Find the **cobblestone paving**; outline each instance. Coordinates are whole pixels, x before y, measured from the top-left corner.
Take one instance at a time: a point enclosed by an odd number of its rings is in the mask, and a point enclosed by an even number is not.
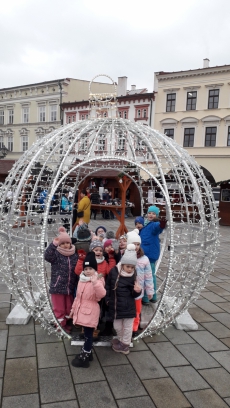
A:
[[[172,326],[162,334],[141,340],[127,356],[116,354],[107,347],[95,347],[93,361],[89,369],[76,369],[69,363],[80,347],[71,345],[68,340],[61,341],[54,336],[48,336],[42,328],[32,320],[25,326],[7,326],[4,321],[9,312],[12,298],[6,286],[0,282],[0,399],[2,408],[18,407],[23,408],[86,408],[93,407],[102,408],[106,407],[133,408],[185,408],[189,407],[200,408],[221,408],[230,407],[230,227],[220,227],[221,243],[218,259],[208,284],[197,301],[188,311],[199,325],[198,331],[179,331]],[[109,229],[116,230],[118,225],[116,220],[98,220],[90,222],[90,228],[103,224]],[[126,223],[130,230],[134,227],[133,219],[127,218]]]

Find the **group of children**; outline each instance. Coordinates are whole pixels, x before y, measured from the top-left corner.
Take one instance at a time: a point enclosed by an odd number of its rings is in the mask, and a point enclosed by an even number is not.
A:
[[[45,260],[51,263],[51,274],[50,291],[54,314],[65,331],[70,334],[72,324],[82,326],[84,331],[84,344],[80,354],[73,359],[72,365],[76,367],[89,367],[89,362],[93,360],[92,349],[94,331],[98,326],[102,305],[104,310],[107,329],[113,327],[116,332],[116,336],[111,342],[113,351],[128,354],[132,337],[136,337],[138,333],[142,304],[146,305],[150,302],[156,302],[156,286],[155,263],[160,253],[160,246],[159,235],[166,226],[166,220],[158,220],[160,210],[155,206],[149,206],[146,220],[142,217],[137,217],[135,221],[136,229],[122,236],[116,241],[112,231],[108,231],[102,226],[98,227],[95,232],[90,234],[90,241],[87,254],[86,248],[82,249],[72,244],[72,240],[63,227],[59,227],[59,234],[45,251]],[[83,231],[86,238],[87,226],[79,225],[77,239]]]

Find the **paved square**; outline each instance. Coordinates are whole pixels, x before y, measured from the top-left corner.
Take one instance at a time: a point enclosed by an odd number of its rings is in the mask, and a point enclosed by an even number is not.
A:
[[[72,346],[68,339],[60,340],[55,335],[49,336],[32,317],[27,325],[6,325],[5,321],[10,308],[5,302],[0,308],[0,407],[5,408],[85,408],[91,407],[106,408],[190,408],[224,408],[230,406],[230,261],[229,253],[230,243],[230,227],[220,227],[221,243],[218,261],[207,285],[196,304],[191,305],[188,311],[198,324],[198,331],[181,331],[172,326],[159,335],[145,338],[134,345],[129,354],[125,355],[112,351],[110,347],[95,347],[93,351],[93,359],[88,369],[72,367],[71,361],[80,351],[80,346]],[[90,222],[91,229],[104,224],[108,230],[117,230],[118,224],[116,220],[99,220]],[[0,301],[13,300],[7,287],[0,282]],[[127,218],[126,223],[130,231],[134,226],[134,220]],[[143,309],[150,319],[152,312],[152,307]]]

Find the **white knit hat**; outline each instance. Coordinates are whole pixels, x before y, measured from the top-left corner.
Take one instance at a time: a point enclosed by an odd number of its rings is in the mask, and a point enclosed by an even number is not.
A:
[[[121,264],[132,265],[136,266],[137,260],[137,256],[134,244],[130,244],[126,246],[128,247],[127,248],[124,253],[124,254],[121,259]]]
[[[130,244],[136,243],[140,243],[141,245],[141,238],[139,234],[139,230],[138,229],[134,229],[134,230],[127,233],[127,245]]]

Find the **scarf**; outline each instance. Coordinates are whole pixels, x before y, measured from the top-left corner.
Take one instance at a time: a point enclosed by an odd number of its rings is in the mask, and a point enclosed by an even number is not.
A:
[[[117,266],[119,275],[125,277],[129,277],[133,276],[134,272],[134,270],[132,273],[128,273],[123,270],[122,268],[122,264],[119,262]]]
[[[96,258],[97,263],[100,264],[105,260],[104,256],[101,257],[103,258],[98,259],[100,258]]]
[[[85,283],[91,281],[91,277],[88,277],[84,274],[84,270],[80,275],[79,279],[81,280],[79,281]],[[95,273],[97,275],[98,275],[96,271]]]
[[[57,247],[57,251],[61,254],[65,256],[70,256],[74,254],[75,254],[75,246],[73,245],[72,244],[70,249],[65,249],[59,246]]]

